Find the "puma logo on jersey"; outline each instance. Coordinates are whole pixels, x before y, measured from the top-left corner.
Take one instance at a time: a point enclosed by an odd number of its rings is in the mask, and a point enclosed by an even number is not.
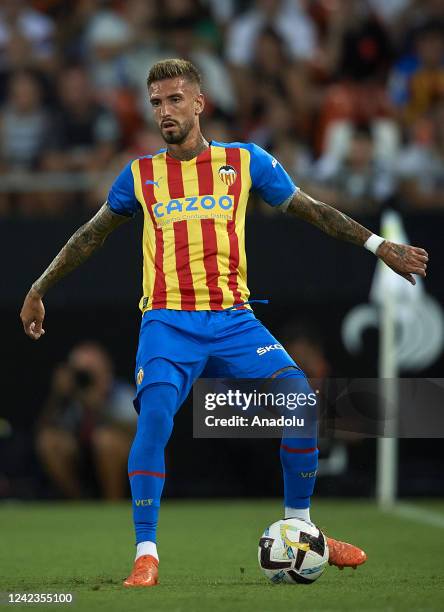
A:
[[[147,185],[155,185],[158,189],[159,187],[159,183],[161,179],[158,179],[158,181],[150,180],[146,180],[145,183]]]

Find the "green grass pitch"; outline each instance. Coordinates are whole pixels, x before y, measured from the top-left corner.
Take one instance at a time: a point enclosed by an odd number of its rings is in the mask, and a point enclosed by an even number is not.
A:
[[[257,565],[257,542],[264,528],[282,516],[279,501],[227,501],[163,502],[159,535],[161,561],[159,586],[148,589],[126,590],[120,584],[131,568],[134,552],[130,504],[49,504],[13,503],[0,505],[0,592],[74,592],[74,605],[28,605],[0,606],[4,609],[55,609],[125,611],[131,610],[181,612],[255,611],[266,612],[297,610],[412,611],[444,610],[444,529],[381,513],[370,502],[314,500],[312,519],[331,535],[361,545],[369,554],[368,563],[354,571],[331,568],[313,585],[273,585],[264,578]],[[423,503],[425,509],[444,514],[444,502]]]

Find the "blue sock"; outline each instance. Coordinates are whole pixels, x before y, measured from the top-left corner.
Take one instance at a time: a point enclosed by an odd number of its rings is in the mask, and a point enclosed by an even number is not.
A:
[[[284,482],[284,492],[285,508],[310,508],[310,498],[313,493],[316,477],[316,473],[318,462],[318,451],[315,438],[282,438],[280,450],[280,455],[283,472]]]
[[[284,483],[284,500],[286,508],[301,509],[306,509],[310,507],[310,499],[314,490],[318,460],[317,437],[303,438],[285,437],[285,432],[281,442],[280,456],[283,473]],[[301,378],[301,371],[289,369],[276,378],[290,378],[292,377]],[[313,392],[304,375],[307,389],[303,391],[307,393]],[[298,390],[300,386],[298,383]]]
[[[136,435],[131,448],[128,461],[128,473],[130,480],[132,496],[133,515],[136,537],[136,544],[145,541],[156,542],[156,534],[160,501],[164,484],[165,476],[164,450],[172,431],[173,425],[173,418],[177,409],[178,393],[176,388],[172,385],[164,383],[147,386],[142,392],[139,398],[140,410]]]

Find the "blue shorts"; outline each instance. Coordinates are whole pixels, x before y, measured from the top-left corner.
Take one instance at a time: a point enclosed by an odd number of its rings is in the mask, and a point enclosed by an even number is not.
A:
[[[154,383],[170,383],[178,389],[178,407],[182,404],[196,379],[200,377],[215,378],[268,378],[280,369],[292,366],[302,372],[281,345],[255,316],[250,309],[215,311],[181,311],[165,309],[157,309],[145,313],[142,319],[135,370],[137,389],[135,404],[138,411],[138,396],[145,387]]]

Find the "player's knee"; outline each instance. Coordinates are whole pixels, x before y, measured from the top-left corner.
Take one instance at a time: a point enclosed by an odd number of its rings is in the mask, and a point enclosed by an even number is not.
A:
[[[275,380],[277,385],[288,392],[291,388],[295,392],[305,394],[307,398],[312,398],[316,396],[305,374],[301,369],[294,365],[290,366],[287,366],[278,370],[271,375],[269,378]],[[306,405],[310,406],[314,405],[314,401],[309,401]],[[285,380],[285,382],[279,382]]]
[[[171,414],[161,405],[151,406],[149,411],[149,415],[146,426],[146,430],[150,434],[150,438],[160,442],[166,439],[168,439],[171,433],[173,425],[173,419]]]
[[[177,391],[174,386],[167,384],[148,386],[143,392],[140,399],[140,406],[141,406],[138,424],[138,433],[142,433],[151,439],[162,443],[167,441],[171,433],[177,398]]]

